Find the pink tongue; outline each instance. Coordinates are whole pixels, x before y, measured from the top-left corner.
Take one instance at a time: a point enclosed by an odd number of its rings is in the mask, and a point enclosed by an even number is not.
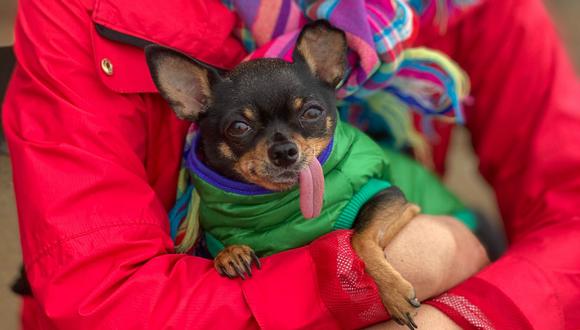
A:
[[[311,164],[300,172],[300,208],[303,215],[306,219],[316,218],[320,215],[323,202],[324,188],[324,177],[322,168],[318,160],[315,157]]]

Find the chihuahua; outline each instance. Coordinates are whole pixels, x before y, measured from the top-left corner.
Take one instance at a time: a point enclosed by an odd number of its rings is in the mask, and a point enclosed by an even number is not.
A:
[[[227,73],[173,50],[158,46],[146,47],[146,57],[154,82],[163,98],[168,102],[179,118],[192,121],[198,124],[199,154],[204,164],[216,172],[232,180],[256,185],[272,191],[286,191],[299,188],[299,207],[305,219],[318,217],[322,209],[324,192],[324,175],[318,158],[331,142],[338,120],[335,91],[345,75],[347,64],[347,46],[344,32],[333,27],[327,21],[316,21],[305,26],[299,35],[291,63],[278,59],[258,59],[245,62]],[[365,264],[365,270],[376,282],[384,305],[394,320],[412,329],[417,328],[412,318],[420,304],[411,285],[385,260],[384,249],[397,233],[419,213],[419,207],[407,201],[399,188],[390,187],[375,195],[360,210],[353,226],[352,246]],[[215,270],[228,277],[250,275],[252,263],[259,267],[259,261],[250,245],[228,245],[214,258]]]

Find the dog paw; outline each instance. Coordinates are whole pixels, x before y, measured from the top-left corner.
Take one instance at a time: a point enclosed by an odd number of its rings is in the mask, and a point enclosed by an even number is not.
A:
[[[233,246],[228,246],[218,253],[214,260],[214,266],[220,275],[230,278],[241,277],[244,281],[248,277],[252,277],[252,264],[255,264],[258,269],[261,269],[261,264],[255,252],[249,247],[245,245],[231,245]]]
[[[415,291],[411,284],[404,280],[400,283],[393,285],[386,290],[381,290],[381,298],[392,319],[399,324],[407,326],[411,330],[417,329],[418,327],[412,318],[416,315],[416,308],[420,307],[420,303],[415,295]]]

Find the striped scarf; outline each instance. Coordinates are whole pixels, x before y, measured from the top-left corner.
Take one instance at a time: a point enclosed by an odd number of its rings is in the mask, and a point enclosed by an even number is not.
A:
[[[302,26],[310,20],[325,19],[346,33],[349,50],[349,71],[343,85],[337,92],[340,113],[350,122],[366,131],[370,119],[379,120],[381,127],[375,129],[389,132],[395,146],[399,148],[409,146],[418,149],[423,148],[420,136],[415,131],[410,118],[411,111],[419,113],[424,120],[424,131],[430,131],[429,119],[439,115],[449,115],[458,123],[463,123],[461,101],[469,92],[468,78],[458,66],[443,53],[423,48],[410,48],[418,31],[419,19],[433,14],[444,31],[448,17],[465,8],[477,0],[221,0],[240,17],[237,32],[249,54],[248,59],[275,57],[290,60],[295,42]]]
[[[479,0],[221,0],[224,4],[240,18],[235,31],[249,54],[247,60],[266,57],[272,57],[290,60],[294,46],[302,26],[310,20],[324,19],[345,32],[349,49],[349,69],[346,76],[337,92],[339,113],[343,119],[365,131],[387,136],[386,141],[379,141],[397,148],[412,147],[419,158],[429,159],[429,147],[422,135],[416,131],[413,124],[412,113],[418,113],[422,119],[423,131],[429,135],[431,128],[431,119],[446,116],[448,121],[463,123],[461,101],[469,94],[469,80],[465,73],[443,53],[425,48],[413,48],[412,44],[417,34],[420,20],[432,15],[443,32],[449,17],[463,10]],[[177,203],[170,215],[172,235],[179,243],[177,250],[181,252],[190,250],[198,235],[197,207],[200,202],[188,179],[187,169],[183,168],[181,172]],[[188,142],[184,154],[191,150]]]

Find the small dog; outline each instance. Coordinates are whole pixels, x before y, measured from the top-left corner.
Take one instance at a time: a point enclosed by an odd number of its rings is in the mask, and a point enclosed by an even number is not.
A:
[[[146,55],[153,79],[162,96],[168,101],[178,117],[196,122],[199,128],[199,142],[196,151],[204,165],[232,181],[248,183],[277,192],[298,191],[300,208],[303,217],[300,221],[318,221],[305,219],[318,217],[325,202],[323,171],[319,159],[332,142],[338,124],[335,91],[345,74],[347,48],[345,34],[325,21],[316,21],[305,26],[298,39],[291,63],[278,59],[260,59],[242,63],[230,72],[224,72],[180,53],[160,46],[147,46]],[[398,188],[390,187],[374,195],[360,210],[353,226],[352,246],[365,264],[367,273],[376,281],[384,305],[394,320],[412,329],[417,328],[412,318],[419,304],[413,288],[385,259],[384,249],[396,234],[419,213],[419,207],[408,202]],[[215,270],[228,277],[251,275],[252,262],[259,266],[259,261],[251,246],[243,244],[228,245],[214,258]]]

